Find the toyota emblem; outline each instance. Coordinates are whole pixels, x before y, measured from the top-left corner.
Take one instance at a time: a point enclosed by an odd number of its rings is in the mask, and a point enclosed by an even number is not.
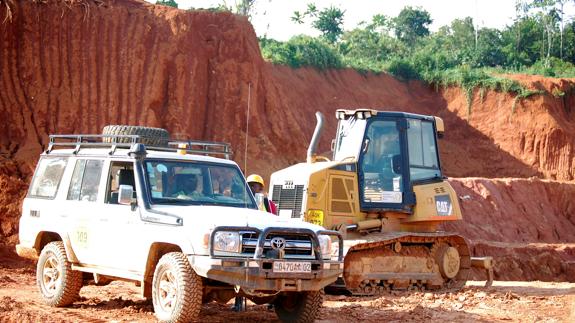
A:
[[[286,245],[286,241],[284,238],[280,237],[275,237],[271,239],[270,243],[273,250],[284,250],[284,249]]]

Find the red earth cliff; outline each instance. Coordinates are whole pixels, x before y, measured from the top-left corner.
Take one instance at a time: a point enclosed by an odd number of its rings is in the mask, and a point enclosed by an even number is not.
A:
[[[303,160],[315,123],[314,112],[320,110],[326,115],[326,128],[318,150],[328,152],[330,139],[335,131],[334,111],[338,108],[369,107],[437,115],[445,120],[447,134],[441,145],[443,167],[447,175],[455,177],[477,176],[481,178],[454,179],[452,183],[461,198],[465,221],[445,226],[473,239],[476,253],[502,255],[501,260],[510,252],[518,256],[500,264],[498,279],[519,279],[505,274],[506,267],[519,263],[527,273],[532,264],[517,259],[532,252],[527,243],[574,243],[572,207],[568,199],[575,184],[535,180],[493,180],[488,178],[508,177],[553,179],[568,181],[574,178],[573,81],[515,76],[526,86],[547,91],[516,103],[513,95],[489,91],[481,95],[477,90],[469,114],[464,93],[459,87],[437,90],[419,82],[401,82],[386,74],[361,74],[350,69],[320,71],[313,68],[294,69],[262,61],[256,36],[247,19],[230,14],[205,11],[186,11],[152,5],[138,0],[90,1],[49,0],[44,2],[10,1],[11,18],[0,25],[0,185],[0,239],[15,244],[20,205],[39,153],[46,147],[49,133],[99,133],[106,124],[133,124],[167,128],[173,136],[230,142],[235,152],[234,158],[247,173],[258,172],[267,177],[272,171]],[[573,250],[568,248],[552,257],[573,262]],[[523,242],[520,248],[493,246],[498,243]],[[0,18],[7,17],[6,6],[0,6]],[[530,279],[540,277],[535,274],[524,275]],[[249,134],[246,119],[249,107]],[[247,160],[244,154],[248,137]]]

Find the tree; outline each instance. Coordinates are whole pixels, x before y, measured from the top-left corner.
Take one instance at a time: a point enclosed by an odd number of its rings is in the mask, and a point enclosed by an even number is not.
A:
[[[291,18],[291,20],[302,25],[305,17],[309,17],[314,18],[312,25],[315,29],[319,30],[324,38],[331,44],[335,43],[339,38],[343,32],[342,26],[343,24],[343,19],[345,12],[338,8],[333,6],[331,6],[320,11],[317,8],[314,3],[309,3],[307,9],[303,14],[296,10]]]
[[[572,42],[566,42],[563,54],[564,54],[564,60],[573,63],[575,63],[575,42],[571,41]],[[565,25],[564,32],[564,37],[567,39],[575,39],[575,21],[571,21],[571,22]]]
[[[524,66],[530,66],[541,57],[540,47],[541,49],[541,39],[542,27],[534,17],[524,16],[515,21],[513,25],[507,28],[502,32],[503,50],[507,59],[506,66],[517,68]]]
[[[505,63],[505,56],[502,50],[503,44],[500,30],[489,28],[483,28],[478,31],[478,41],[474,56],[474,66],[481,67],[490,67],[503,66]]]
[[[451,29],[454,45],[460,48],[470,49],[477,46],[475,35],[475,29],[472,17],[467,17],[463,19],[456,19],[451,22]]]
[[[413,9],[410,5],[402,9],[398,16],[394,19],[395,31],[396,37],[410,46],[414,46],[418,38],[430,35],[428,27],[432,22],[429,12],[419,7]]]
[[[251,20],[255,5],[256,0],[240,0],[240,1],[236,3],[236,8],[235,12],[240,15],[246,16],[250,20]]]
[[[317,19],[312,24],[312,26],[320,31],[327,41],[331,43],[335,43],[343,32],[342,26],[343,24],[343,17],[345,12],[338,8],[331,6],[323,10],[318,13]]]
[[[174,0],[157,0],[156,3],[158,5],[170,6],[171,7],[178,8],[178,5],[176,1]]]
[[[556,3],[559,7],[558,12],[560,16],[560,58],[563,59],[563,54],[564,34],[564,12],[565,14],[564,8],[565,4],[570,0],[556,0]]]
[[[535,16],[539,22],[544,28],[542,34],[542,56],[545,55],[545,63],[548,68],[550,58],[553,40],[553,36],[556,30],[557,25],[559,21],[559,15],[558,11],[555,7],[558,1],[554,0],[534,0],[529,6],[530,10],[535,10]],[[545,40],[547,44],[546,55],[545,53],[544,44]]]

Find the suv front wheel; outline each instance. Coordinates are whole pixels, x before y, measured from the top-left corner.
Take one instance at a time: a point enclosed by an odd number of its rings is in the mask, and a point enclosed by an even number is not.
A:
[[[162,256],[157,265],[154,273],[152,287],[152,297],[154,310],[159,321],[164,322],[187,322],[197,320],[201,309],[203,292],[201,277],[196,274],[191,267],[186,256],[179,252],[171,252]]]
[[[63,242],[57,241],[49,243],[43,248],[38,261],[37,268],[36,279],[43,301],[50,306],[62,307],[73,303],[79,296],[79,292],[83,283],[82,272],[71,270],[71,264],[68,260]]]
[[[301,323],[314,322],[318,314],[323,302],[323,291],[308,291],[306,292],[289,292],[279,296],[274,302],[275,311],[281,321],[286,322],[296,322]]]

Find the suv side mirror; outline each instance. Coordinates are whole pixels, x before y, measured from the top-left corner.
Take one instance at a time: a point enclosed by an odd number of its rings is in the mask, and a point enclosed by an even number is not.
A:
[[[132,186],[130,185],[120,185],[119,188],[118,199],[118,203],[124,205],[131,205],[133,200],[133,193],[134,191]]]

